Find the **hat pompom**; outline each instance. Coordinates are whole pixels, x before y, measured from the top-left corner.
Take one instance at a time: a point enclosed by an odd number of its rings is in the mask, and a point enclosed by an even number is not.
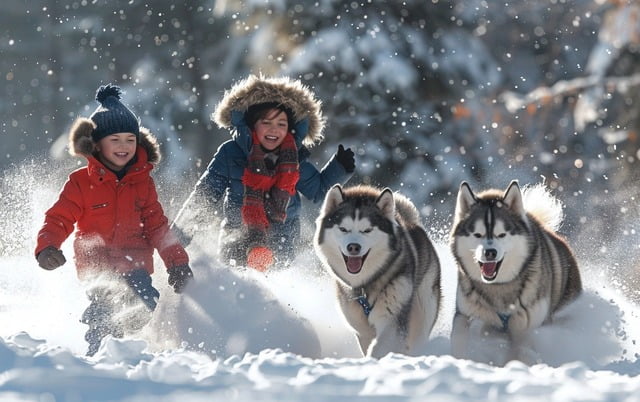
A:
[[[102,105],[108,97],[112,96],[119,100],[121,97],[122,91],[117,85],[108,84],[99,87],[96,93],[96,100]]]
[[[120,100],[122,92],[119,86],[108,84],[99,87],[96,92],[96,100],[101,103],[90,117],[96,126],[92,134],[93,141],[96,142],[109,135],[117,133],[132,133],[139,137],[139,123],[138,119]]]

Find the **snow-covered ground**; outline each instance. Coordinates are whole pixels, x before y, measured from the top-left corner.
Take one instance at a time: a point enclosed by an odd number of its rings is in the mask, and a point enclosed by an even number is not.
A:
[[[348,330],[335,305],[332,279],[319,268],[310,247],[302,252],[291,268],[262,273],[221,266],[205,249],[189,248],[197,281],[182,295],[175,295],[167,284],[167,277],[159,259],[154,281],[162,296],[152,322],[135,338],[106,339],[97,355],[85,358],[84,326],[77,320],[88,303],[70,262],[55,271],[40,270],[30,251],[43,212],[57,192],[56,184],[41,180],[35,186],[32,176],[20,172],[6,176],[4,199],[12,204],[1,212],[3,253],[0,257],[0,400],[58,401],[227,400],[410,400],[473,401],[481,400],[640,401],[640,325],[636,305],[625,298],[608,274],[611,268],[584,259],[585,247],[578,250],[585,288],[584,295],[562,313],[552,326],[540,329],[530,338],[531,355],[538,364],[528,366],[516,361],[501,365],[504,339],[478,336],[474,361],[455,359],[448,354],[455,285],[455,268],[445,240],[435,239],[443,270],[444,306],[423,357],[389,355],[379,360],[360,357],[353,333]],[[71,240],[62,247],[71,262]],[[17,244],[22,234],[27,240],[24,248]],[[445,228],[433,228],[435,232],[443,233]]]
[[[444,271],[445,305],[425,357],[388,356],[379,360],[360,357],[353,337],[344,324],[336,308],[329,277],[312,268],[312,256],[302,256],[293,268],[264,275],[256,272],[235,271],[213,264],[208,259],[196,259],[193,267],[199,281],[182,296],[172,295],[163,272],[156,273],[155,284],[162,292],[161,303],[154,320],[137,339],[108,339],[94,358],[85,358],[84,327],[77,319],[87,302],[70,265],[49,273],[38,268],[34,260],[27,256],[1,258],[0,280],[0,400],[209,400],[213,397],[230,400],[332,400],[339,398],[365,399],[370,396],[387,396],[392,400],[409,400],[426,396],[440,400],[592,400],[625,401],[640,400],[639,323],[635,308],[600,278],[587,279],[585,295],[563,314],[568,319],[538,332],[533,343],[540,363],[530,367],[515,361],[503,367],[452,358],[448,353],[454,280],[453,267],[445,246],[440,245]],[[477,360],[487,362],[501,353],[500,340],[486,340]]]

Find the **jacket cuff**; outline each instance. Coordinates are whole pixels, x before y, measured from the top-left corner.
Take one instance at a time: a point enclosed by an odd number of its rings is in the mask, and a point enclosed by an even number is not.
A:
[[[335,153],[323,168],[321,172],[328,177],[332,177],[337,178],[337,182],[343,185],[353,176],[355,172],[348,172],[344,167],[337,159]]]
[[[165,248],[162,250],[158,250],[158,252],[165,265],[169,269],[178,266],[182,265],[186,265],[189,263],[189,259],[188,255],[185,250],[182,246],[178,244],[174,244]]]

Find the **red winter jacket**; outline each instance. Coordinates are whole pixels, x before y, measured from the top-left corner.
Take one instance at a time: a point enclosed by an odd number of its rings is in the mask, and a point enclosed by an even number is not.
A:
[[[74,243],[75,261],[79,277],[83,278],[89,270],[113,270],[120,273],[142,268],[153,274],[153,254],[156,249],[168,269],[188,263],[188,255],[169,228],[168,221],[158,200],[154,182],[150,175],[153,166],[151,162],[159,160],[159,151],[156,141],[147,130],[141,129],[140,142],[136,154],[137,160],[119,182],[116,175],[89,153],[81,152],[88,159],[88,165],[71,173],[55,204],[45,214],[45,221],[37,237],[36,255],[49,245],[59,249],[66,238],[74,231],[74,223],[77,229]],[[72,143],[77,139],[72,134]]]

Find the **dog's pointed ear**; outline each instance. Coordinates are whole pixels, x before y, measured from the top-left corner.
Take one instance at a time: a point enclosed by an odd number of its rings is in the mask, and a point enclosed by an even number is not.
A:
[[[513,180],[505,191],[503,197],[503,203],[514,213],[520,216],[525,216],[526,212],[523,204],[522,195],[520,188],[517,181]]]
[[[457,222],[464,218],[469,211],[472,205],[477,204],[477,199],[468,183],[464,180],[460,185],[459,191],[457,197],[457,201],[455,211],[455,217],[454,221]]]
[[[376,205],[382,212],[385,217],[392,221],[395,221],[395,200],[392,192],[389,188],[385,188],[378,197],[376,201]]]
[[[325,214],[337,208],[339,204],[341,204],[344,200],[344,195],[340,184],[336,184],[326,193],[325,199],[321,208],[321,213]]]

